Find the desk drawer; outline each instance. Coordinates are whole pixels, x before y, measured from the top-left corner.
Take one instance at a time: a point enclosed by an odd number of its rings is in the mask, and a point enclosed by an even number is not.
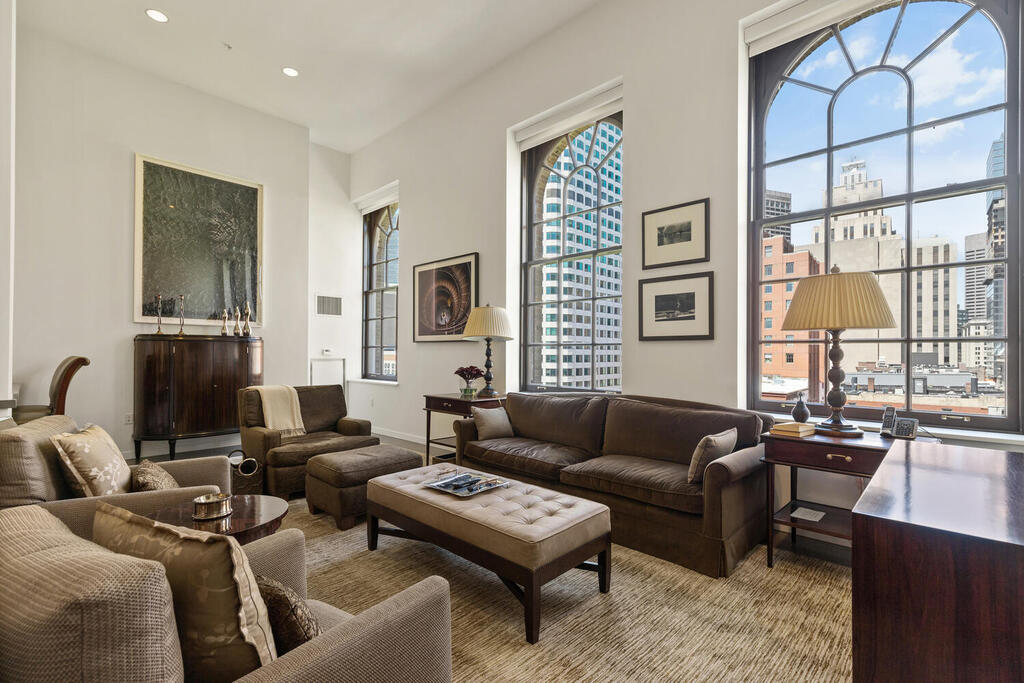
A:
[[[470,413],[468,402],[458,399],[452,399],[436,397],[426,397],[426,408],[431,411],[446,412],[463,415]]]
[[[771,440],[766,445],[766,457],[777,464],[804,466],[848,472],[872,477],[885,455],[885,452],[872,449],[864,449],[842,446],[833,446],[816,443],[802,443],[798,441],[780,440]]]

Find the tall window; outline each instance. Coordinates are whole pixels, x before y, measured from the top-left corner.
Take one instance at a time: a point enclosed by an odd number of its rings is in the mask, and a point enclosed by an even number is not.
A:
[[[1019,4],[990,0],[896,0],[755,58],[751,252],[757,260],[751,264],[750,394],[753,408],[786,410],[801,391],[814,403],[823,403],[828,362],[823,332],[797,332],[787,337],[785,353],[767,336],[772,314],[788,305],[794,280],[831,270],[875,272],[898,324],[891,330],[848,330],[843,339],[847,415],[877,419],[883,406],[892,405],[929,424],[1008,430],[1020,430],[1020,344],[1013,331],[1019,326],[1020,229],[1018,201],[1019,67]]]
[[[364,224],[363,378],[397,381],[397,306],[399,263],[399,207],[396,202],[363,216]]]
[[[621,391],[622,297],[622,113],[601,119],[523,153],[524,191],[522,290],[524,342],[521,385],[527,390],[551,389]]]

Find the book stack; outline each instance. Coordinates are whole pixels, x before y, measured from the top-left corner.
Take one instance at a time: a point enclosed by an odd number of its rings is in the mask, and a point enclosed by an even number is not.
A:
[[[784,436],[799,437],[801,438],[813,435],[815,432],[815,425],[808,423],[787,422],[775,424],[770,430],[771,434]]]

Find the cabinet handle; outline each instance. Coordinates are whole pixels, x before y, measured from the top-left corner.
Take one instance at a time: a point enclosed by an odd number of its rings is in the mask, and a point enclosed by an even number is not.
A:
[[[841,455],[829,453],[825,455],[829,461],[835,458],[839,458],[843,459],[846,463],[851,463],[853,459],[852,456],[846,455]]]
[[[452,406],[452,404],[448,402],[442,402],[442,406],[445,408],[451,408]]]

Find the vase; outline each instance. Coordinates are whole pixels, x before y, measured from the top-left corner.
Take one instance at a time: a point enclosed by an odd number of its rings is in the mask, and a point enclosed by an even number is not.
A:
[[[474,399],[477,392],[477,389],[473,387],[467,382],[465,386],[461,390],[461,397],[464,399]]]
[[[803,399],[803,394],[801,393],[798,398],[798,400],[791,413],[794,420],[799,423],[804,423],[810,418],[810,411]]]

